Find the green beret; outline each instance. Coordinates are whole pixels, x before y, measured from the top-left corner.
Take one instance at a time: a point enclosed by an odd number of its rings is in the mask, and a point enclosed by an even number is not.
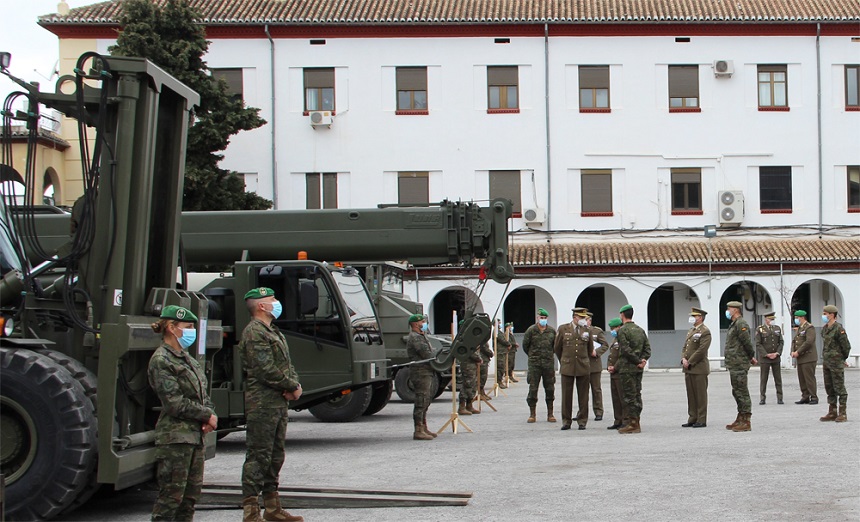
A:
[[[836,306],[832,305],[828,305],[824,306],[823,311],[827,313],[834,313],[834,314],[838,313],[838,309]]]
[[[191,311],[184,307],[173,305],[167,305],[162,311],[160,317],[163,318],[186,322],[197,323],[198,319]]]
[[[419,322],[424,320],[424,316],[421,314],[411,314],[408,319],[408,323],[410,323]]]
[[[537,313],[538,316],[541,316],[548,317],[549,315],[546,309],[542,308],[538,308]]]
[[[511,327],[513,326],[513,322],[509,322],[505,324],[505,327],[511,326]]]
[[[626,304],[619,309],[619,313],[623,313],[629,310],[631,310],[633,309],[632,305],[628,304]]]
[[[730,301],[725,305],[728,307],[736,308],[741,309],[743,308],[743,304],[741,302],[737,301]]]
[[[803,310],[796,310],[793,315],[797,317],[803,317],[807,315],[807,312]]]
[[[612,318],[608,323],[608,327],[613,328],[618,327],[622,325],[622,322],[620,318]]]
[[[269,297],[274,297],[275,293],[271,288],[263,287],[259,287],[248,291],[244,296],[244,300],[253,299],[259,299]]]

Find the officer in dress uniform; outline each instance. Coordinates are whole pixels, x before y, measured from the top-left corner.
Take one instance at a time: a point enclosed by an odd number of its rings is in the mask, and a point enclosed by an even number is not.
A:
[[[704,321],[707,312],[702,309],[693,307],[690,313],[690,322],[692,326],[687,334],[681,360],[684,374],[688,404],[688,421],[681,427],[705,428],[707,423],[708,390],[708,378],[710,371],[708,359],[708,352],[711,342],[711,333]]]
[[[585,430],[588,419],[588,405],[589,383],[591,368],[590,357],[594,352],[594,344],[590,330],[587,324],[587,311],[583,308],[574,308],[573,313],[573,321],[560,326],[558,330],[554,344],[554,352],[560,363],[560,371],[562,379],[562,430],[570,430],[572,423],[572,410],[573,390],[575,385],[579,407],[576,418],[579,430]]]
[[[794,314],[794,324],[799,328],[792,342],[792,348],[791,357],[796,359],[798,380],[802,396],[795,404],[818,404],[818,399],[815,372],[818,354],[815,342],[815,329],[807,319],[807,312],[803,310],[797,310]]]
[[[772,312],[765,315],[765,324],[758,327],[755,333],[755,340],[760,368],[760,405],[766,404],[766,391],[769,374],[772,370],[776,391],[778,404],[783,404],[783,393],[781,373],[781,357],[783,350],[784,341],[781,328],[774,323],[776,313]]]

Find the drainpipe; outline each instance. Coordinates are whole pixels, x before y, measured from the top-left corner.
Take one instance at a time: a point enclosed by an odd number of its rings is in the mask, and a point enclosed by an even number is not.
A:
[[[270,63],[271,77],[270,81],[271,97],[271,104],[272,110],[270,123],[272,144],[271,148],[272,182],[272,193],[273,209],[278,210],[277,170],[276,157],[276,131],[277,127],[276,122],[276,99],[275,95],[276,91],[275,68],[275,51],[274,42],[269,31],[269,26],[267,23],[264,27],[265,32],[270,44]]]
[[[817,128],[818,176],[818,183],[819,207],[818,211],[819,217],[819,230],[818,235],[820,240],[822,238],[823,224],[823,185],[822,187],[823,178],[822,174],[823,168],[822,145],[822,104],[821,81],[820,37],[820,23],[816,24],[816,50],[817,94]]]
[[[552,214],[551,209],[551,163],[550,126],[550,110],[549,87],[549,60],[548,23],[545,22],[544,26],[545,54],[545,116],[546,142],[546,159],[547,181],[547,231],[552,230],[551,223],[551,218]]]

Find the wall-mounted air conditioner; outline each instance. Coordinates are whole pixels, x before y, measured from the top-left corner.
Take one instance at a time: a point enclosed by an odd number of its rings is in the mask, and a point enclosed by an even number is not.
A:
[[[734,71],[733,61],[729,60],[714,60],[713,66],[715,77],[720,78],[726,78],[731,77]]]
[[[528,208],[523,210],[523,218],[526,224],[533,225],[538,225],[543,224],[546,220],[546,213],[545,209],[541,208]]]
[[[719,195],[718,207],[719,211],[719,220],[722,225],[731,225],[738,226],[742,223],[744,216],[744,197],[742,191],[721,191]]]
[[[331,111],[309,111],[309,120],[312,127],[330,127],[333,119]]]

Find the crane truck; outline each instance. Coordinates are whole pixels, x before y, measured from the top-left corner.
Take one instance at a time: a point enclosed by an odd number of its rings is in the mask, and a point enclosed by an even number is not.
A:
[[[299,407],[347,411],[342,402],[383,401],[381,390],[390,380],[379,316],[357,271],[313,259],[407,259],[416,264],[447,263],[470,264],[483,257],[482,274],[502,283],[514,276],[507,258],[506,227],[511,203],[495,200],[489,208],[457,201],[430,207],[295,212],[199,213],[187,219],[181,210],[186,134],[197,94],[147,60],[85,53],[78,61],[74,76],[59,78],[55,92],[47,93],[10,75],[3,64],[0,70],[20,85],[30,104],[27,112],[4,111],[4,136],[9,136],[10,119],[23,119],[32,137],[37,131],[40,105],[52,108],[79,122],[84,192],[72,215],[41,216],[7,198],[0,209],[0,322],[0,401],[2,473],[6,486],[4,507],[10,519],[51,519],[80,506],[104,484],[121,490],[154,477],[154,426],[161,406],[146,381],[146,364],[161,340],[149,327],[167,304],[188,307],[200,318],[198,342],[189,350],[205,367],[218,413],[227,428],[240,425],[244,415],[242,370],[236,354],[236,338],[250,318],[239,297],[248,288],[265,285],[274,288],[285,309],[278,325],[286,334],[305,392]],[[491,326],[486,314],[468,314],[456,339],[433,364],[444,369],[489,337]],[[195,292],[181,282],[184,262],[232,263],[232,272]],[[294,238],[297,249],[311,253],[302,261],[275,235]],[[30,188],[34,171],[30,148],[23,181]],[[214,456],[216,434],[206,438],[207,456]],[[3,153],[4,176],[15,168]]]

